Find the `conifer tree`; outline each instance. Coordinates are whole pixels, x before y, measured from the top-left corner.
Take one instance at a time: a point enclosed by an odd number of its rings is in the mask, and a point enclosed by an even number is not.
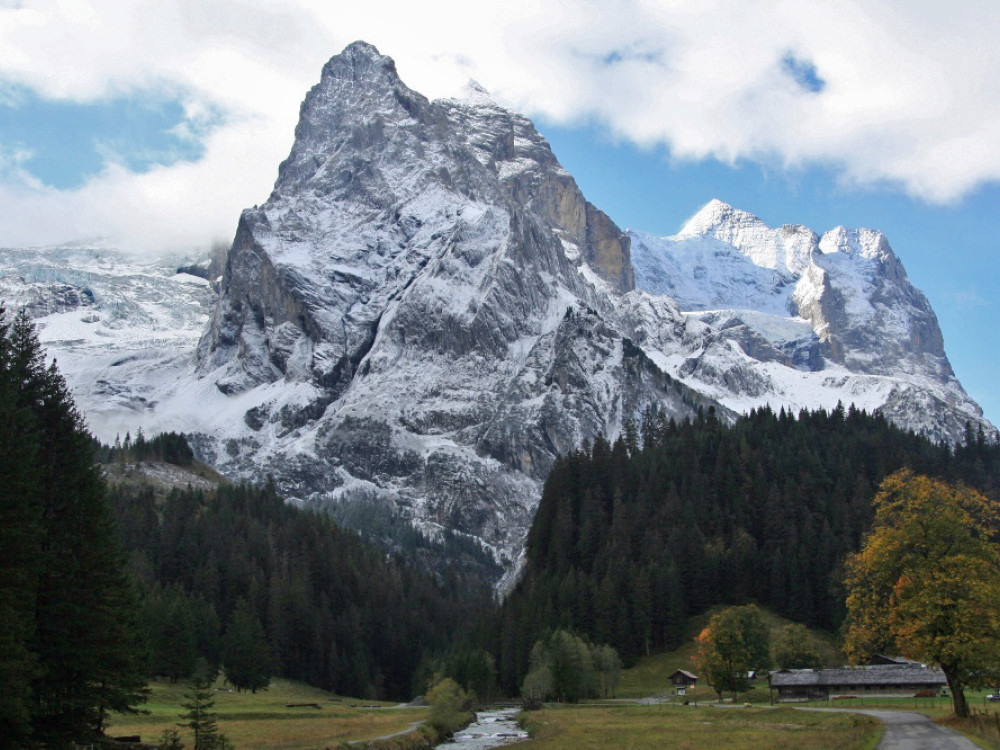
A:
[[[270,682],[271,672],[271,654],[264,630],[259,620],[246,599],[241,599],[237,604],[232,621],[226,632],[224,643],[223,665],[227,679],[239,690],[248,689],[253,693],[268,686]]]
[[[41,508],[38,496],[37,456],[38,436],[33,427],[34,417],[20,393],[28,374],[12,344],[10,326],[0,305],[0,478],[0,635],[0,735],[13,746],[30,733],[30,683],[37,667],[37,655],[29,648],[34,632],[34,615],[41,542]],[[29,357],[28,362],[37,367],[38,362]]]
[[[133,593],[124,571],[124,561],[99,468],[95,467],[92,441],[54,364],[47,368],[32,323],[22,311],[9,326],[0,309],[0,418],[0,467],[3,471],[0,494],[4,564],[0,580],[0,596],[5,634],[0,640],[0,681],[18,674],[27,678],[0,699],[0,719],[15,737],[29,737],[33,742],[57,746],[101,734],[108,710],[129,711],[144,698],[145,672]],[[14,546],[7,544],[11,534],[18,537]]]
[[[185,701],[181,704],[185,711],[180,717],[185,721],[177,725],[190,729],[194,737],[194,750],[214,750],[217,746],[219,736],[216,715],[213,710],[215,701],[213,688],[214,676],[205,661],[201,660],[188,684],[189,691],[185,695]]]

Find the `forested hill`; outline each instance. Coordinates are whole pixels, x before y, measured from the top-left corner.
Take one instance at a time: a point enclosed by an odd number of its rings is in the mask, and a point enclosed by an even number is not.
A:
[[[756,601],[792,619],[835,630],[844,616],[841,564],[846,554],[856,549],[871,520],[871,502],[876,486],[887,474],[902,467],[975,486],[994,499],[1000,486],[1000,447],[970,430],[965,445],[954,450],[896,428],[879,416],[841,409],[795,415],[763,409],[727,426],[710,414],[679,423],[648,415],[640,429],[630,429],[613,445],[599,438],[590,446],[557,460],[549,476],[528,539],[526,574],[503,606],[495,644],[503,686],[513,690],[525,672],[531,646],[544,629],[567,628],[616,647],[626,661],[651,649],[674,648],[683,636],[686,617],[716,604]]]
[[[201,656],[232,674],[238,657],[250,655],[246,668],[295,679],[352,696],[406,699],[412,697],[414,676],[422,657],[443,652],[491,601],[489,590],[453,576],[438,580],[400,559],[389,558],[351,532],[339,529],[328,516],[290,506],[270,484],[263,487],[220,485],[216,491],[174,490],[162,501],[151,488],[110,487],[110,497],[142,596],[141,615],[147,635],[153,673],[185,679]],[[262,675],[252,674],[246,686]]]

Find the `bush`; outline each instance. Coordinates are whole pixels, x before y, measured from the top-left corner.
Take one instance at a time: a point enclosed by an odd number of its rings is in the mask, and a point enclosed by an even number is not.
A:
[[[431,708],[430,715],[424,725],[432,731],[442,740],[447,738],[468,724],[474,718],[468,696],[455,681],[449,678],[445,678],[436,684],[426,696]]]

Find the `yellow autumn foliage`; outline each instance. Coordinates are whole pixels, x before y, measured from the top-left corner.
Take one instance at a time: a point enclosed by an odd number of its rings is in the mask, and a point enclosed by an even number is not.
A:
[[[993,683],[1000,671],[1000,511],[995,503],[975,490],[902,470],[884,479],[874,500],[875,520],[861,550],[847,559],[846,572],[848,624],[845,649],[852,662],[859,662],[876,653],[895,653],[941,667],[952,689],[956,714],[967,715],[963,688]]]

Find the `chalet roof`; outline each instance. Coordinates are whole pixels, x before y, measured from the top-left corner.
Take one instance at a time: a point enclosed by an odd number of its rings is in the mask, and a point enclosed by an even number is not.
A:
[[[678,669],[669,676],[672,678],[679,675],[684,676],[692,680],[697,680],[698,676],[688,671],[682,669]]]
[[[947,684],[944,673],[937,669],[930,669],[918,664],[893,665],[889,664],[833,669],[803,670],[782,670],[771,673],[769,681],[771,687],[807,687],[811,686],[830,687],[854,687],[887,685],[942,686]]]

